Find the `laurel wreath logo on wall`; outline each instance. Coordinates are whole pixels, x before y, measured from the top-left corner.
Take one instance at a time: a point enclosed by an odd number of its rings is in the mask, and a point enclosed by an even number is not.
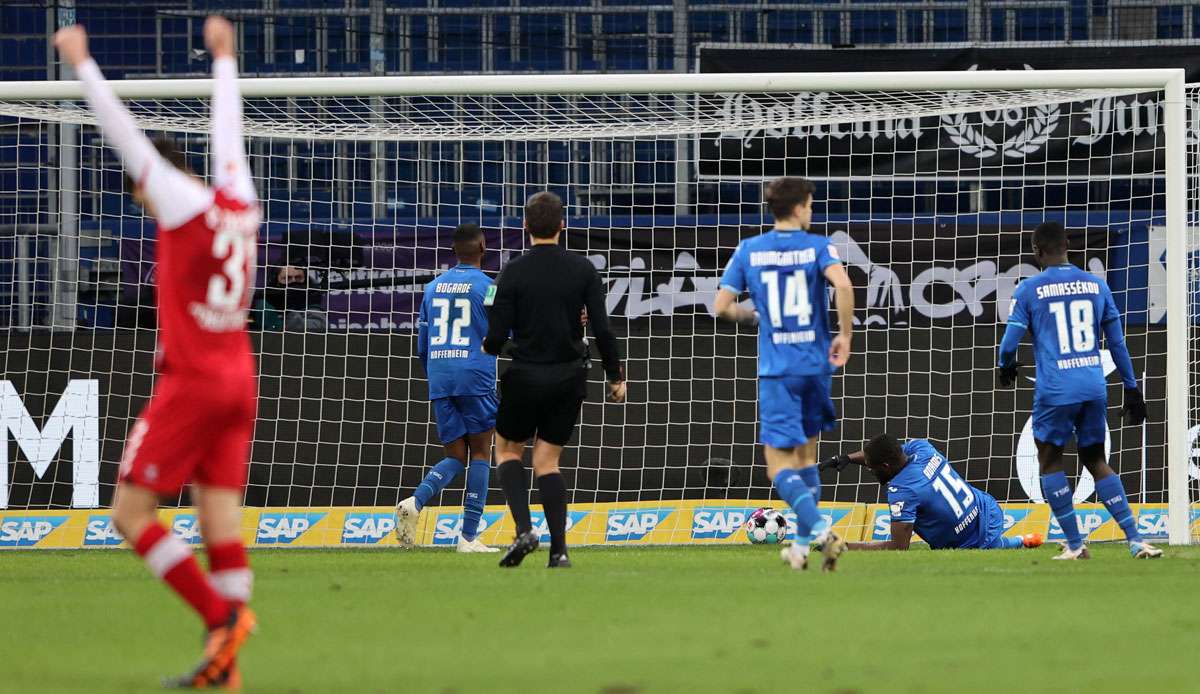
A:
[[[1000,154],[1009,158],[1022,158],[1039,150],[1044,146],[1057,126],[1061,117],[1060,108],[1056,105],[1042,105],[1034,107],[1032,116],[1022,131],[1000,142],[988,136],[982,128],[968,122],[966,114],[943,115],[941,121],[943,129],[951,141],[965,153],[981,159],[986,159]]]

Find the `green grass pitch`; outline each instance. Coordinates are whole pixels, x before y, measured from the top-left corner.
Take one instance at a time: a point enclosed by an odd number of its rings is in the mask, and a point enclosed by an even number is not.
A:
[[[499,570],[494,554],[461,556],[447,551],[259,551],[252,553],[260,628],[242,654],[246,691],[294,694],[326,692],[590,692],[620,694],[643,692],[940,692],[1187,691],[1196,688],[1195,645],[1200,628],[1200,548],[1170,548],[1163,561],[1134,562],[1120,545],[1095,546],[1092,562],[1052,563],[1053,550],[976,552],[847,553],[837,574],[795,573],[781,565],[774,548],[734,547],[576,549],[571,571],[546,571],[541,550],[517,570]],[[0,619],[6,636],[0,692],[153,692],[160,676],[184,671],[198,654],[201,632],[197,620],[127,552],[21,552],[0,554]]]

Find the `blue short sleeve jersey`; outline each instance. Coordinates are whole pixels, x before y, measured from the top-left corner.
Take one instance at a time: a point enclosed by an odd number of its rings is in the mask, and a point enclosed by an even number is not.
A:
[[[908,463],[887,485],[888,498],[892,522],[913,523],[915,532],[934,549],[951,548],[987,548],[995,538],[990,537],[989,522],[998,512],[998,506],[991,496],[967,484],[937,449],[926,439],[914,439],[906,441],[903,447]]]
[[[1104,280],[1071,264],[1048,267],[1042,272],[1021,282],[1014,291],[1008,323],[1029,330],[1034,347],[1036,366],[1035,403],[1043,405],[1065,405],[1107,399],[1106,381],[1100,353],[1100,340],[1105,322],[1120,320],[1110,288]]]
[[[488,321],[484,306],[485,297],[493,287],[493,281],[479,269],[473,266],[459,265],[448,270],[426,285],[419,313],[417,352],[427,372],[430,400],[456,396],[485,395],[494,393],[496,380],[496,357],[483,353],[482,344],[488,328]]]
[[[738,294],[748,291],[759,315],[758,351],[758,377],[779,377],[827,374],[831,372],[828,357],[830,334],[828,315],[828,285],[823,272],[831,265],[841,262],[835,249],[825,237],[802,231],[775,230],[740,242],[720,281],[720,287]]]

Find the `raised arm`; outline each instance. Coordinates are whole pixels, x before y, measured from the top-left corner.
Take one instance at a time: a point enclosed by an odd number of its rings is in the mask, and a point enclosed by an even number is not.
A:
[[[106,140],[116,151],[129,177],[140,187],[153,167],[162,161],[153,145],[137,126],[133,118],[113,92],[96,63],[90,55],[87,33],[81,25],[72,25],[58,30],[55,35],[55,45],[60,54],[75,70],[82,84],[88,105],[95,116]]]
[[[154,145],[138,128],[132,116],[115,95],[89,52],[87,34],[81,25],[73,25],[59,30],[55,36],[55,44],[62,57],[73,66],[82,84],[88,104],[99,124],[107,143],[115,149],[126,171],[148,212],[157,218],[161,226],[168,229],[176,227],[204,210],[210,202],[209,193],[198,180],[180,170],[163,158]]]
[[[242,132],[242,100],[238,83],[237,64],[234,52],[234,34],[232,24],[223,18],[211,15],[204,24],[204,36],[206,45],[213,59],[213,92],[211,104],[211,135],[210,139],[213,186],[231,197],[247,203],[255,201],[256,196],[246,157]]]

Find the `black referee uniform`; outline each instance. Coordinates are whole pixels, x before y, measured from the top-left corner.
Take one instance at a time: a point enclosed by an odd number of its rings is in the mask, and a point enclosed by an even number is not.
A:
[[[623,380],[618,342],[609,325],[603,283],[590,261],[553,243],[540,243],[506,265],[496,283],[494,295],[489,298],[489,327],[483,350],[498,355],[512,336],[511,365],[500,378],[500,402],[496,423],[497,434],[512,442],[524,442],[534,437],[554,445],[565,446],[572,437],[586,393],[588,354],[580,312],[584,307],[610,384]],[[551,555],[565,554],[566,495],[560,474],[539,476],[538,481],[551,538]],[[525,470],[519,461],[505,461],[497,468],[519,535],[531,531]]]

